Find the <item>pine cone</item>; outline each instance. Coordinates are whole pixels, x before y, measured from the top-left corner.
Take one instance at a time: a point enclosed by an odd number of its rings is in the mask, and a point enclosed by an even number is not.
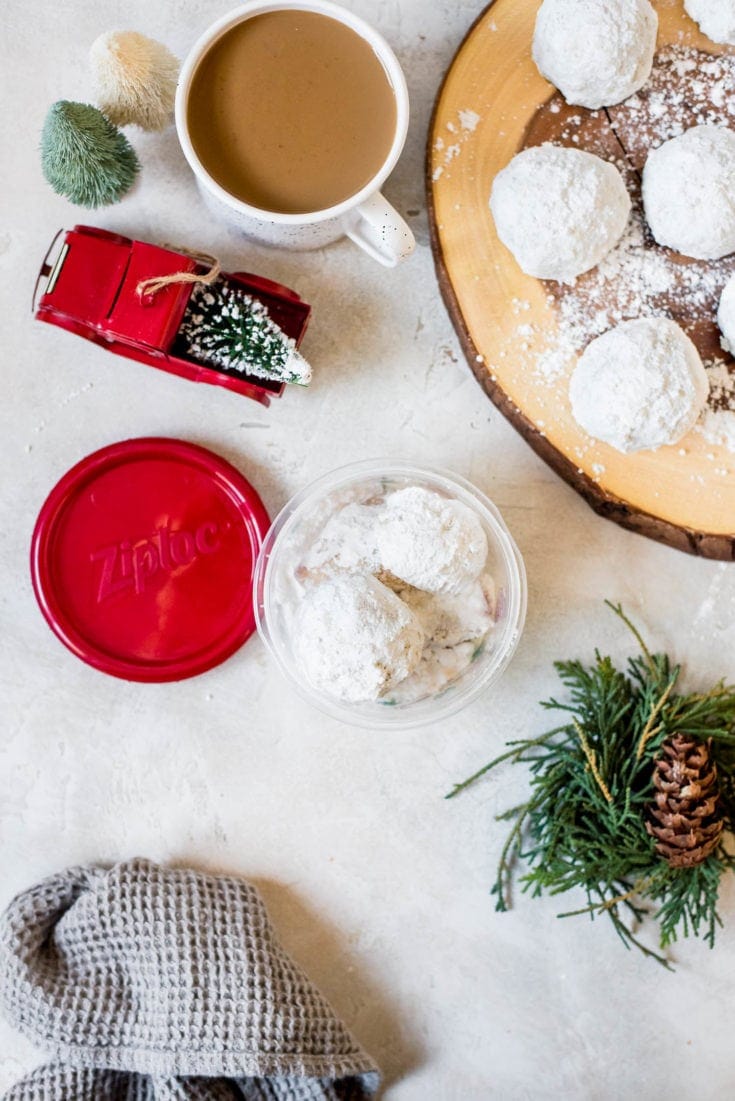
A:
[[[692,867],[704,861],[718,845],[724,826],[720,804],[716,766],[710,755],[711,742],[703,743],[681,734],[676,734],[663,741],[661,757],[656,761],[653,780],[656,791],[654,803],[650,805],[646,827],[650,835],[656,839],[655,851],[673,867]]]

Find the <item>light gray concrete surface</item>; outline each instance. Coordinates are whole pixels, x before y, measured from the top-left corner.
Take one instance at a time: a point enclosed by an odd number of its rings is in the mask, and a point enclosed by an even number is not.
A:
[[[0,787],[0,904],[40,877],[74,861],[111,861],[137,854],[241,874],[259,882],[283,940],[384,1068],[388,1101],[628,1101],[632,1099],[722,1101],[735,1087],[733,980],[735,976],[735,889],[724,884],[721,909],[725,924],[714,952],[695,942],[679,946],[674,976],[623,948],[604,921],[555,920],[556,903],[518,898],[511,914],[497,915],[488,892],[503,835],[493,816],[523,795],[523,777],[500,772],[453,803],[441,800],[448,788],[495,754],[506,738],[545,729],[537,701],[554,689],[553,658],[589,655],[596,644],[623,658],[630,643],[601,601],[620,598],[656,643],[684,662],[692,685],[733,673],[735,566],[696,560],[627,533],[598,518],[538,460],[489,403],[467,369],[437,291],[427,236],[423,182],[424,137],[435,90],[456,46],[481,7],[479,0],[349,0],[394,43],[407,73],[414,113],[406,152],[385,192],[416,228],[416,256],[400,270],[385,272],[347,241],[312,255],[271,252],[239,240],[204,210],[172,129],[160,136],[131,134],[144,164],[140,184],[121,205],[91,215],[54,196],[41,177],[37,151],[43,116],[52,100],[90,96],[85,53],[98,32],[131,27],[160,38],[181,55],[206,25],[229,8],[228,0],[31,0],[2,7],[3,147],[0,253],[3,392],[0,420],[3,460],[0,568],[2,579]],[[290,689],[255,638],[216,671],[180,684],[142,687],[105,677],[73,658],[52,636],[35,605],[26,562],[37,509],[58,477],[81,456],[115,440],[149,433],[183,437],[209,446],[233,461],[259,488],[272,513],[308,481],[340,463],[383,454],[442,464],[470,478],[499,505],[526,559],[531,589],[527,628],[516,658],[498,687],[449,723],[404,734],[382,735],[342,727],[308,708]],[[293,392],[267,410],[227,392],[195,386],[119,358],[30,318],[29,303],[37,268],[53,232],[81,219],[146,239],[176,242],[220,255],[226,268],[244,267],[292,284],[315,308],[305,348],[317,374],[309,393]],[[43,1056],[0,1023],[0,1089]]]

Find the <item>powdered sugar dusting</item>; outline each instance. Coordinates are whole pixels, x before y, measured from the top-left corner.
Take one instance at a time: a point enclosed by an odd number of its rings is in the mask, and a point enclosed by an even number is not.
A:
[[[537,366],[537,377],[544,382],[555,382],[566,366],[592,339],[626,320],[651,316],[674,317],[696,341],[698,327],[713,326],[717,300],[734,264],[731,259],[712,264],[679,262],[673,254],[654,245],[645,224],[639,202],[637,201],[622,240],[603,260],[594,271],[580,278],[567,290],[557,286],[550,286],[548,301],[556,305],[558,316],[558,336],[556,347],[542,353]],[[518,326],[515,335],[519,341],[528,340],[528,326]]]
[[[724,447],[731,452],[735,452],[735,410],[716,410],[707,409],[703,415],[695,430],[704,437],[707,442],[719,446]]]
[[[708,443],[725,448],[729,451],[735,453],[735,375],[726,362],[715,360],[705,364],[710,388],[709,404],[695,429]]]
[[[472,110],[466,109],[459,111],[460,124],[463,130],[473,132],[480,121],[480,115]]]
[[[657,54],[651,76],[645,87],[623,103],[609,110],[610,119],[623,146],[637,168],[641,169],[649,150],[695,126],[704,125],[731,125],[735,123],[735,56],[728,54],[713,56],[691,47],[669,45]]]
[[[473,134],[481,121],[481,115],[468,107],[457,112],[456,121],[451,120],[446,123],[447,139],[439,135],[434,142],[433,149],[437,163],[433,171],[432,179],[435,183],[442,177],[449,166],[460,154],[465,143]]]

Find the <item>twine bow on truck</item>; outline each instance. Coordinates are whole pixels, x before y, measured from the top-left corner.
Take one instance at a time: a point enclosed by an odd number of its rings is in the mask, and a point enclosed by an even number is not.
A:
[[[138,282],[136,290],[138,295],[141,299],[151,299],[161,290],[168,286],[178,284],[197,284],[210,285],[218,279],[221,273],[221,265],[218,259],[208,254],[192,251],[176,246],[165,244],[163,248],[188,256],[200,263],[208,266],[208,271],[202,273],[182,271],[160,276],[148,277]]]

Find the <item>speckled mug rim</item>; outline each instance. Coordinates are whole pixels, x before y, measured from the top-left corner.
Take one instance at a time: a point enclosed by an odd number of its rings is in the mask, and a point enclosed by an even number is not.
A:
[[[209,27],[192,46],[182,65],[177,86],[174,111],[176,131],[184,155],[197,180],[213,195],[231,209],[255,220],[277,225],[306,226],[318,224],[347,214],[378,192],[398,161],[406,141],[409,119],[409,100],[405,76],[394,52],[386,40],[365,21],[345,8],[327,0],[251,0],[227,13]],[[372,46],[386,71],[396,101],[396,126],[392,146],[381,167],[364,187],[338,204],[310,213],[281,213],[254,206],[239,199],[220,185],[199,159],[189,136],[187,116],[188,98],[193,76],[200,61],[216,40],[237,24],[257,15],[282,10],[301,10],[326,15],[346,25]]]

